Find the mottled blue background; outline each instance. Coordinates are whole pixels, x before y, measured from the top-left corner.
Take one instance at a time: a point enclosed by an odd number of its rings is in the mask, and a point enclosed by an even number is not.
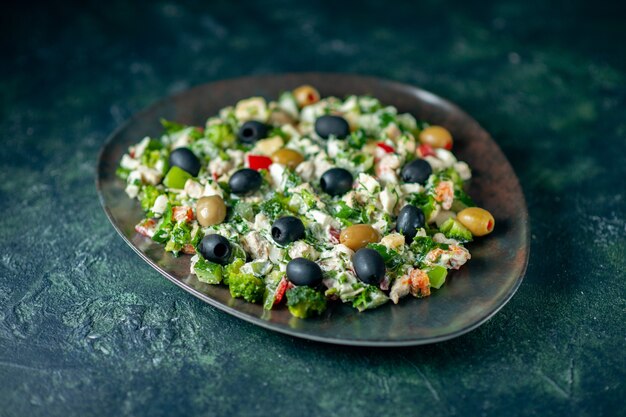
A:
[[[361,2],[131,2],[7,4],[0,19],[0,214],[0,416],[207,415],[329,416],[486,415],[597,416],[626,415],[625,305],[626,207],[626,10],[610,2],[427,1],[398,4],[377,1]],[[417,85],[459,103],[493,134],[518,173],[528,201],[532,230],[532,251],[527,275],[515,298],[495,317],[477,330],[452,341],[419,348],[387,349],[340,348],[295,339],[263,330],[214,309],[172,285],[139,259],[109,225],[97,199],[94,183],[96,154],[108,134],[133,113],[164,96],[206,81],[251,74],[311,70],[354,72],[380,76]]]

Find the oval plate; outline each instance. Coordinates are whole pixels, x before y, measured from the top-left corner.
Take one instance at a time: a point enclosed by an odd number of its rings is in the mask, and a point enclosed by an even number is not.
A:
[[[522,281],[529,255],[529,232],[527,208],[519,182],[510,164],[486,131],[473,119],[455,105],[429,92],[407,85],[375,78],[343,74],[302,73],[241,78],[205,84],[165,99],[137,114],[110,136],[99,154],[97,186],[101,203],[110,221],[121,236],[144,260],[171,281],[193,295],[230,314],[263,327],[294,336],[336,344],[372,346],[397,346],[426,344],[453,338],[476,328],[495,314],[513,295]],[[397,305],[389,303],[377,309],[360,313],[346,304],[333,303],[322,317],[304,320],[293,318],[284,306],[272,311],[264,311],[261,306],[231,298],[226,286],[213,286],[201,283],[189,271],[190,256],[173,257],[163,251],[163,247],[135,233],[134,226],[144,217],[138,201],[129,199],[124,192],[125,183],[116,177],[115,170],[127,148],[145,136],[159,136],[162,132],[160,117],[186,124],[201,125],[221,108],[235,103],[241,99],[258,95],[274,99],[282,92],[302,84],[310,84],[318,88],[322,96],[334,95],[369,94],[388,104],[396,106],[400,112],[411,112],[416,118],[448,127],[455,139],[455,154],[472,167],[474,175],[470,183],[469,193],[479,205],[491,211],[496,219],[496,228],[493,234],[468,245],[473,258],[458,271],[451,273],[445,285],[428,298],[418,300],[408,296]]]

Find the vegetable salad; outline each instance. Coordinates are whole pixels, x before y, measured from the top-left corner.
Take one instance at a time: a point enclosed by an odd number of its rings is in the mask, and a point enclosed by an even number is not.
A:
[[[135,231],[159,243],[174,256],[191,255],[191,271],[202,283],[228,285],[232,296],[272,309],[284,302],[292,314],[301,318],[322,314],[333,299],[350,304],[361,312],[409,296],[424,298],[444,284],[449,270],[458,269],[472,257],[464,244],[491,232],[496,224],[491,213],[476,206],[463,187],[471,177],[470,166],[454,157],[452,135],[444,127],[431,125],[369,96],[321,97],[315,87],[303,86],[283,93],[275,102],[257,96],[245,99],[209,118],[204,126],[189,126],[163,120],[164,135],[144,138],[123,155],[117,173],[126,183],[126,194],[140,203],[146,217],[137,224]]]

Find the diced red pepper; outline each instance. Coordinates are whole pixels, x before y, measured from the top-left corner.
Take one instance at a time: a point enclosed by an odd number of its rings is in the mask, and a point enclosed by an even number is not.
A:
[[[195,247],[191,244],[184,244],[181,250],[183,253],[192,255],[196,253]]]
[[[449,150],[453,149],[452,148],[452,142],[448,142],[444,147],[444,149]]]
[[[436,155],[433,149],[430,145],[426,144],[420,144],[418,150],[422,158],[428,156],[436,156]]]
[[[172,208],[172,218],[178,222],[180,221],[191,222],[194,218],[193,211],[191,207],[183,206],[176,206]]]
[[[155,219],[146,219],[140,223],[135,226],[135,231],[140,234],[147,237],[151,237],[154,235],[156,228],[157,223]]]
[[[288,289],[293,288],[294,285],[291,282],[290,283],[284,275],[279,283],[274,296],[274,305],[280,304],[280,303],[284,297],[285,294]]]
[[[255,170],[268,169],[273,162],[271,158],[265,156],[259,155],[247,155],[248,163],[249,168]]]
[[[392,153],[394,152],[394,148],[391,146],[383,142],[378,142],[376,145],[387,153]]]
[[[489,219],[487,226],[487,230],[490,231],[492,230],[493,226],[493,222],[490,220]]]

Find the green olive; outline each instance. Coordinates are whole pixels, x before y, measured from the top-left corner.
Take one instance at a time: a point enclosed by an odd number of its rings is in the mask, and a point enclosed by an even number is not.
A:
[[[492,232],[496,222],[490,212],[484,209],[476,207],[471,207],[460,211],[457,215],[457,220],[471,232],[475,236],[483,236]]]
[[[340,242],[354,251],[356,251],[364,247],[369,243],[377,243],[380,239],[380,234],[372,226],[365,224],[358,224],[350,226],[342,231],[340,235]]]
[[[272,154],[272,158],[273,162],[284,165],[293,170],[302,162],[304,161],[304,156],[295,150],[286,148],[283,148],[278,150]]]
[[[429,145],[434,148],[440,148],[451,149],[453,140],[451,135],[449,131],[443,127],[434,125],[426,128],[420,132],[419,137],[420,142]]]
[[[301,108],[308,105],[316,103],[320,100],[320,95],[318,91],[313,87],[309,85],[303,85],[293,90],[293,95],[296,101],[297,105]]]
[[[222,223],[226,216],[226,206],[222,198],[214,194],[213,196],[203,197],[197,201],[196,210],[196,217],[200,225],[204,227]]]

